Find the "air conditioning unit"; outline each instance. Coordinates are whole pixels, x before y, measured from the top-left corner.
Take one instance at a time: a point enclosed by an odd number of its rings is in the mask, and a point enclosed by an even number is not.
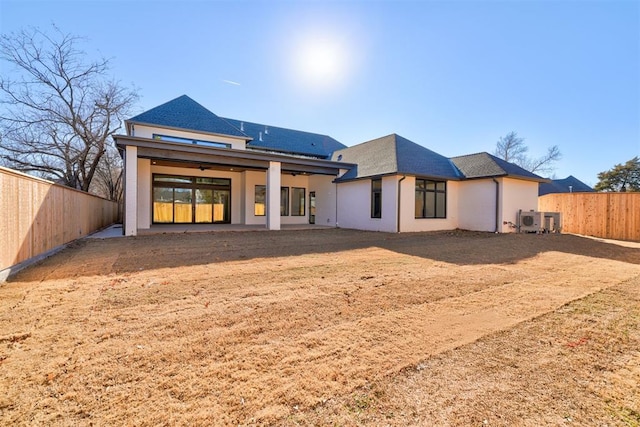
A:
[[[529,211],[519,211],[519,216],[518,220],[519,228],[519,232],[534,232],[539,233],[544,231],[545,223],[545,212]]]
[[[559,212],[544,212],[544,230],[549,233],[560,233],[562,228],[562,214]]]

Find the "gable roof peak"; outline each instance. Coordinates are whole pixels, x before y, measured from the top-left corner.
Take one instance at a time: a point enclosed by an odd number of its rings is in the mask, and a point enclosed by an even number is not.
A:
[[[239,137],[246,140],[250,140],[251,138],[185,94],[180,96],[142,113],[130,118],[127,122],[153,125],[171,128],[176,128],[189,131],[210,133],[235,137]]]
[[[460,179],[461,175],[453,163],[447,158],[395,133],[358,144],[335,152],[334,159],[357,164],[357,168],[351,170],[341,178],[345,180],[390,174],[402,174],[445,179]]]

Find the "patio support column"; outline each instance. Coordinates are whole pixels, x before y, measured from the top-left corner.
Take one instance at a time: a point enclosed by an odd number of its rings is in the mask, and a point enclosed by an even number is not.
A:
[[[126,146],[125,153],[125,199],[124,232],[125,236],[135,236],[137,233],[137,165],[138,161],[137,156],[137,146]]]
[[[267,210],[266,215],[267,225],[267,229],[272,230],[280,230],[280,198],[281,176],[281,163],[270,161],[267,173],[266,198],[267,198],[266,205]]]

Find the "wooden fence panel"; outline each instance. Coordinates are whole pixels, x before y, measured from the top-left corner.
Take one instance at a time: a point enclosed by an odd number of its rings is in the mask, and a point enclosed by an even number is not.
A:
[[[562,212],[562,231],[567,232],[604,238],[635,241],[640,241],[640,193],[558,193],[556,194],[549,194],[539,197],[538,210],[544,212]]]
[[[0,271],[22,262],[114,223],[117,219],[118,208],[116,203],[102,198],[36,178],[0,166]]]

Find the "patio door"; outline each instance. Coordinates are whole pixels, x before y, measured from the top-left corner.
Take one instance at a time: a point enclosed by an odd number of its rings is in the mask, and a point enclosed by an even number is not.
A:
[[[191,189],[178,188],[174,188],[174,223],[192,223],[192,213],[193,209],[192,207],[193,195]]]
[[[230,190],[206,189],[202,189],[198,188],[193,190],[195,191],[195,215],[194,222],[199,223],[230,223]]]
[[[153,175],[153,223],[231,223],[231,200],[230,180],[226,179],[164,175]]]
[[[213,215],[213,190],[209,189],[195,189],[195,208],[195,218],[194,222],[199,223],[211,223]]]

